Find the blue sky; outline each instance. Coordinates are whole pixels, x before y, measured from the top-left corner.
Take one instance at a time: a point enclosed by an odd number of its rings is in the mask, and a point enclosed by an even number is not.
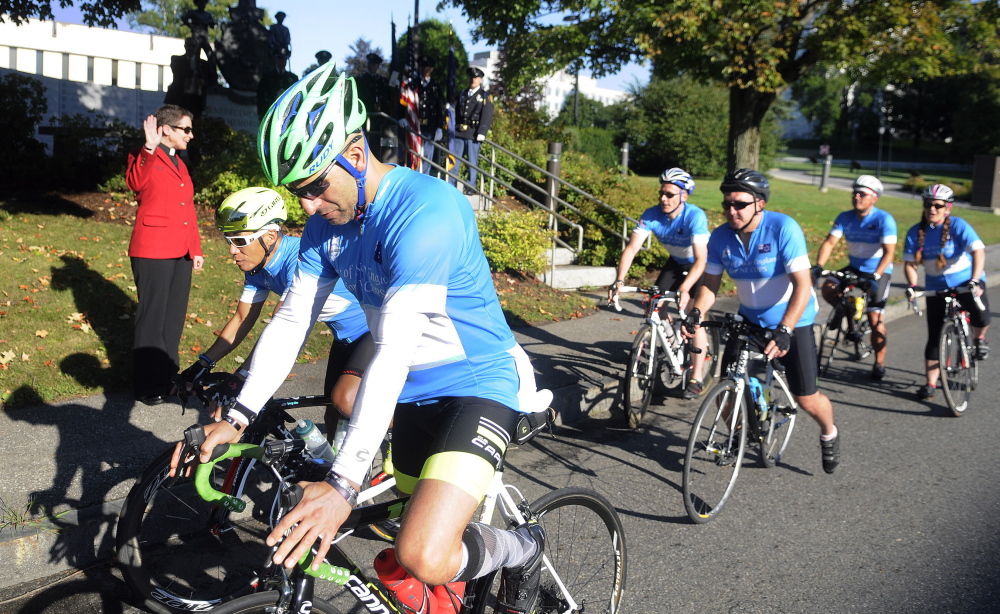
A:
[[[349,53],[349,45],[361,36],[371,40],[374,46],[380,47],[388,54],[391,47],[390,17],[396,22],[397,35],[405,29],[408,19],[412,20],[414,5],[413,0],[381,0],[377,3],[359,5],[343,0],[327,0],[321,4],[315,0],[257,0],[257,5],[272,14],[283,10],[287,16],[284,24],[291,30],[293,52],[288,69],[300,74],[309,64],[315,63],[314,52],[324,48],[332,53],[334,61],[341,63]],[[420,5],[420,19],[433,17],[452,22],[457,34],[462,40],[470,57],[476,52],[490,49],[483,42],[472,44],[471,27],[459,9],[450,8],[437,12],[435,0],[424,0]],[[634,80],[644,84],[649,79],[649,67],[631,63],[617,75],[600,79],[601,86],[624,91]],[[76,7],[59,8],[58,2],[53,2],[53,13],[58,21],[82,23],[80,12]],[[122,19],[119,23],[120,29],[129,29]],[[377,7],[377,10],[365,10],[365,6]],[[317,10],[323,4],[328,8]]]

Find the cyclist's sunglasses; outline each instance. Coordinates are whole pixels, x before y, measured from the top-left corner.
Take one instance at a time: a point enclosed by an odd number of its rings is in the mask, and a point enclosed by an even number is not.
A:
[[[931,201],[924,201],[923,207],[927,208],[942,209],[948,207],[948,203],[935,204]]]
[[[293,188],[285,186],[292,195],[300,199],[313,200],[323,194],[331,185],[326,178],[332,168],[341,158],[343,152],[363,137],[362,133],[354,137],[315,180],[304,186],[297,188]],[[348,164],[345,160],[342,164]]]
[[[192,134],[193,130],[193,128],[189,126],[185,127],[183,127],[172,125],[167,125],[170,127],[176,130],[178,130],[182,131],[187,135],[188,135]]]
[[[727,201],[723,200],[722,203],[722,207],[723,211],[727,211],[730,208],[740,211],[756,203],[756,200],[748,202],[734,201]]]
[[[669,192],[661,191],[660,194],[661,197],[665,197],[669,200],[671,200],[675,198],[680,196],[682,192],[681,191],[674,193],[673,192]]]
[[[238,248],[243,248],[249,245],[254,241],[263,236],[270,229],[262,229],[250,235],[236,236],[223,235],[229,244]]]

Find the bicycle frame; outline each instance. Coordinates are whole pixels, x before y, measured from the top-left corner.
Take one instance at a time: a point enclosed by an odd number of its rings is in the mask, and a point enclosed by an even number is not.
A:
[[[686,317],[684,310],[680,309],[678,292],[665,292],[661,293],[654,287],[643,289],[635,287],[621,287],[620,292],[640,292],[644,293],[645,312],[644,319],[654,332],[651,338],[650,356],[658,356],[662,356],[674,377],[681,377],[683,374],[688,342],[682,341],[678,330],[674,330],[670,338],[667,337],[661,325],[673,327],[674,323],[669,319],[665,321],[660,318],[658,308],[663,301],[677,306],[679,321],[683,321]],[[655,375],[652,361],[647,366],[646,377],[652,379]]]

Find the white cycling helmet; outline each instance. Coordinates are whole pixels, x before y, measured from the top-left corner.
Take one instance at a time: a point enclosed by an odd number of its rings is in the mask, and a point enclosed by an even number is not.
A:
[[[933,184],[925,189],[922,195],[924,200],[941,200],[950,203],[952,203],[954,199],[954,193],[952,189],[946,185],[942,184]]]
[[[882,182],[877,178],[871,175],[860,175],[855,180],[852,187],[854,191],[858,191],[861,189],[867,189],[874,193],[874,195],[880,197],[884,190]]]
[[[691,175],[682,169],[676,167],[668,169],[661,174],[660,179],[661,184],[670,183],[678,187],[687,191],[689,195],[692,194],[695,188],[695,183]]]

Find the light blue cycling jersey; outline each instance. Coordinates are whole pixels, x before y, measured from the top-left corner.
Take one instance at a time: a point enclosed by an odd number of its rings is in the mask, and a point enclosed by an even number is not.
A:
[[[283,302],[288,288],[291,284],[297,268],[300,243],[300,237],[284,235],[267,264],[262,270],[253,275],[245,272],[244,289],[239,301],[251,304],[263,302],[270,292],[275,292]],[[342,282],[338,282],[324,305],[318,321],[327,324],[337,341],[351,343],[369,330],[364,313],[357,300],[348,290]]]
[[[671,256],[681,264],[693,264],[695,261],[693,244],[707,244],[709,237],[707,217],[703,210],[691,203],[687,202],[682,205],[684,209],[672,220],[658,205],[645,210],[634,232],[644,238],[651,232],[668,251]]]
[[[741,305],[740,311],[754,324],[769,329],[779,326],[794,290],[789,274],[810,268],[804,233],[792,217],[777,212],[763,211],[758,226],[753,232],[748,246],[744,247],[737,232],[725,223],[712,232],[708,245],[706,274],[721,275],[724,270],[734,280]],[[810,300],[796,327],[812,325],[817,311],[816,294],[810,289]]]
[[[972,276],[972,264],[971,252],[985,247],[972,226],[961,218],[950,216],[949,237],[942,250],[941,242],[943,225],[933,226],[926,224],[923,248],[923,263],[925,271],[925,289],[930,290],[940,290],[958,286],[969,281]],[[915,262],[919,243],[920,222],[910,228],[905,239],[903,260],[907,262]],[[947,263],[943,269],[938,269],[937,258],[940,253],[944,254]],[[984,272],[980,279],[985,281],[986,277]]]
[[[397,166],[383,177],[374,201],[368,205],[362,225],[355,222],[336,227],[315,215],[308,220],[303,237],[299,274],[329,279],[341,276],[349,290],[357,296],[379,343],[379,335],[374,326],[382,313],[419,311],[431,318],[413,358],[399,402],[414,402],[446,396],[470,396],[494,400],[517,410],[519,380],[511,350],[516,342],[503,315],[481,245],[474,214],[466,198],[446,182]]]
[[[847,242],[850,266],[864,273],[874,273],[884,253],[883,245],[897,244],[897,226],[893,217],[886,211],[873,207],[865,217],[860,218],[854,210],[845,211],[836,218],[829,234],[836,237],[844,237]],[[894,266],[890,263],[884,273],[891,274]]]

